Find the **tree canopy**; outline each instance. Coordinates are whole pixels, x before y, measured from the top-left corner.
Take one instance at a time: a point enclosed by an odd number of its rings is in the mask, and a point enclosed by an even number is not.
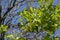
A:
[[[5,7],[4,5],[0,6],[0,13],[1,13],[1,16],[0,16],[0,23],[1,25],[0,25],[0,35],[1,37],[0,37],[0,40],[4,40],[4,38],[8,38],[6,40],[12,39],[12,40],[28,40],[28,37],[30,35],[31,36],[31,39],[30,40],[39,40],[39,38],[40,37],[39,34],[41,34],[42,36],[41,36],[42,40],[51,40],[50,35],[53,34],[57,29],[60,26],[60,3],[56,5],[51,4],[53,3],[53,0],[49,0],[47,1],[47,0],[38,0],[39,1],[31,0],[31,1],[28,1],[28,0],[26,1],[26,0],[23,1],[18,1],[16,0],[14,1],[14,0],[12,1],[12,0],[9,1],[7,2],[6,2],[7,4],[6,5],[9,5]],[[30,6],[31,3],[30,2],[38,2],[39,6],[38,6],[39,8],[34,8],[34,6],[32,7],[32,6]],[[16,31],[17,29],[15,31],[11,31],[11,30],[13,30],[12,28],[16,27],[17,28],[19,29],[18,31]],[[12,24],[13,23],[13,21],[10,20],[13,20],[14,17],[16,19],[16,21],[14,21],[14,23],[18,23],[18,25],[17,24]],[[7,31],[10,30],[13,34],[7,34]],[[24,32],[21,32],[19,30],[22,29]],[[19,18],[20,23],[19,22],[17,22],[17,20]],[[16,37],[16,33],[17,35],[20,35],[19,37]],[[34,35],[34,37],[35,39],[32,38],[32,35]],[[42,35],[46,33],[47,35]],[[57,40],[53,38],[52,40]],[[24,4],[26,3],[26,5],[23,5]],[[14,11],[18,10],[17,12]],[[21,33],[23,36],[20,35]],[[21,7],[24,7],[24,8],[21,8]],[[13,27],[11,28],[11,26]],[[15,34],[13,32],[15,32]],[[20,11],[23,10],[23,11]],[[9,2],[9,4],[8,3]],[[28,3],[30,3],[28,4]],[[26,6],[26,5],[28,5]],[[20,6],[22,6],[20,7]],[[3,9],[5,9],[3,10]],[[10,16],[8,17],[8,16]],[[17,16],[19,16],[17,17]],[[9,19],[7,20],[7,19]],[[19,26],[17,27],[17,26]],[[34,33],[36,33],[34,34]],[[29,34],[27,35],[27,34]],[[7,1],[7,0],[6,0]],[[10,3],[11,3],[11,4]],[[22,5],[23,5],[23,6]],[[3,6],[3,7],[2,7]],[[18,9],[19,9],[19,10]],[[25,21],[25,22],[24,22]],[[11,24],[12,24],[12,25]],[[11,29],[10,28],[11,28]],[[24,35],[25,34],[25,35]],[[20,37],[21,36],[21,37]],[[39,37],[38,37],[39,36]],[[29,38],[30,38],[30,37]]]

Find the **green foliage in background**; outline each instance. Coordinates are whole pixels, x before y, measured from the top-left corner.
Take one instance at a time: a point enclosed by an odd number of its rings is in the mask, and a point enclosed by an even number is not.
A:
[[[0,34],[2,32],[6,32],[7,30],[7,26],[5,25],[1,25],[0,28]]]
[[[45,0],[46,1],[42,1],[42,0],[37,3],[41,4],[39,9],[37,9],[30,7],[30,9],[29,10],[25,9],[24,10],[23,12],[19,12],[20,14],[20,16],[24,17],[27,21],[27,23],[25,25],[22,21],[21,24],[20,23],[21,26],[20,27],[27,32],[30,32],[28,31],[33,32],[40,32],[40,29],[42,29],[48,33],[50,35],[54,33],[56,29],[60,26],[60,9],[59,4],[55,6],[52,5],[53,0],[49,1],[49,2]],[[21,18],[20,20],[22,20]],[[48,40],[48,39],[47,38],[47,40]]]
[[[43,7],[44,8],[37,9],[33,9],[31,6],[29,11],[25,10],[19,14],[27,20],[27,24],[25,26],[22,21],[21,24],[23,27],[20,28],[22,28],[26,31],[32,31],[30,32],[37,31],[37,33],[40,29],[38,28],[41,28],[45,30],[50,32],[50,33],[55,31],[56,30],[59,25],[60,27],[60,8],[56,7],[54,8],[53,6],[49,6],[49,10],[47,6],[47,9]]]

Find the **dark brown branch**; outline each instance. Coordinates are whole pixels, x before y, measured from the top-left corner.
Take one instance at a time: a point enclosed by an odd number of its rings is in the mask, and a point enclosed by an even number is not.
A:
[[[20,3],[24,2],[26,0],[19,2],[19,3],[15,5],[16,0],[14,0],[13,6],[10,8],[8,8],[6,12],[5,12],[3,17],[5,17],[10,10],[13,10],[11,9]]]
[[[17,0],[14,0],[13,7],[7,9],[7,11],[5,12],[3,17],[6,17],[4,16],[8,14],[7,13],[16,5],[14,5],[16,1]]]
[[[1,24],[2,19],[1,16],[2,6],[0,4],[0,26]]]
[[[4,17],[3,20],[5,20],[7,13],[11,10],[13,9],[11,8],[13,8],[20,3],[23,3],[25,1],[23,1],[19,2],[19,3],[15,5],[13,3],[14,6],[13,7],[9,8],[8,9],[6,13],[4,13]],[[19,5],[22,6],[22,5],[23,4]],[[7,24],[9,22],[8,20]],[[15,3],[15,2],[14,1],[14,3]],[[11,19],[12,19],[12,18],[11,17]]]
[[[17,0],[14,0],[13,6],[10,8],[8,8],[6,12],[5,12],[3,17],[4,17],[2,21],[4,22],[5,19],[7,14],[9,13],[7,12],[11,12],[9,11],[13,9],[12,8],[16,5],[14,5],[16,1]]]

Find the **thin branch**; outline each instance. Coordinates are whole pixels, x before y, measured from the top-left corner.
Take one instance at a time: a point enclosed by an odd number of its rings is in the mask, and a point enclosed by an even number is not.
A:
[[[1,16],[2,6],[0,6],[0,26],[1,24],[2,19]]]
[[[7,15],[7,13],[11,10],[20,3],[23,3],[25,1],[22,1],[12,7],[10,8],[12,9],[8,8],[8,10],[4,15],[3,21],[4,21]],[[23,4],[19,5],[22,6],[22,5]],[[15,3],[15,2],[14,1],[14,3]],[[11,19],[12,19],[12,18],[11,17]]]

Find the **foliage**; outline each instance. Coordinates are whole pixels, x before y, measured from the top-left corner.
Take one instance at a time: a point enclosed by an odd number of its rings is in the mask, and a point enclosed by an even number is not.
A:
[[[50,35],[55,32],[55,31],[60,25],[60,7],[56,5],[57,6],[52,6],[52,2],[54,1],[47,2],[49,1],[41,1],[40,5],[41,4],[40,6],[42,6],[38,9],[37,9],[30,7],[30,9],[28,10],[25,9],[23,12],[19,12],[21,13],[19,14],[27,20],[27,22],[24,26],[24,23],[22,21],[20,25],[22,26],[20,26],[23,30],[33,32],[39,32],[40,30],[41,29],[42,29],[48,33]],[[38,1],[38,3],[39,3],[39,2]],[[43,3],[44,3],[44,4],[43,5]],[[21,19],[20,18],[20,20],[21,20]]]
[[[59,11],[60,13],[60,8],[57,7],[53,8],[53,6],[49,6],[51,7],[49,9],[43,8],[37,9],[37,10],[32,8],[31,6],[29,11],[27,11],[25,10],[19,14],[22,16],[27,20],[27,24],[25,25],[23,25],[25,26],[21,28],[23,28],[27,31],[35,31],[33,30],[38,31],[38,30],[39,27],[43,28],[43,29],[51,32],[54,32],[56,28],[60,25],[60,15]],[[24,22],[20,22],[22,23]],[[21,24],[21,25],[22,25],[23,24]],[[30,28],[30,29],[29,30],[29,28]],[[51,28],[51,29],[50,30],[50,28]],[[53,30],[54,31],[52,31],[52,30]]]
[[[0,40],[1,40],[2,37],[2,40],[5,40],[3,39],[5,35],[5,33],[7,30],[7,26],[6,25],[2,25],[1,23],[0,28]]]
[[[12,33],[11,35],[5,35],[6,39],[7,40],[11,39],[12,40],[26,40],[26,38],[25,37],[19,38],[21,37],[14,37]]]
[[[0,28],[0,34],[2,32],[6,32],[7,30],[7,26],[5,25],[1,25]]]

